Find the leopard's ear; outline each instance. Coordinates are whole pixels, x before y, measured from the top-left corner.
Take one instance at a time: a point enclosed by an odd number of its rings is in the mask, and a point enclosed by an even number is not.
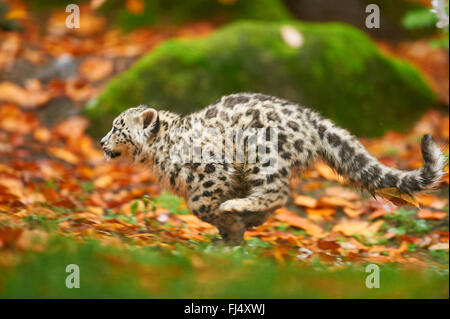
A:
[[[152,108],[147,108],[140,112],[137,116],[138,123],[140,124],[145,133],[147,133],[156,134],[159,130],[159,118],[157,110],[156,110]]]

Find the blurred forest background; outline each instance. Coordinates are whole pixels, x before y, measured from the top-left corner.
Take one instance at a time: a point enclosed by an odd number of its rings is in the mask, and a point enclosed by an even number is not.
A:
[[[449,104],[448,5],[436,15],[429,0],[188,0],[79,0],[80,28],[68,28],[66,7],[74,1],[0,0],[0,298],[104,298],[108,297],[183,298],[448,298],[448,220],[448,172],[438,190],[404,202],[413,206],[397,207],[383,198],[373,198],[352,188],[323,163],[318,163],[302,176],[291,180],[291,199],[266,224],[246,233],[246,246],[230,248],[212,245],[218,231],[193,216],[182,199],[161,191],[157,182],[145,169],[104,161],[98,141],[110,128],[112,119],[124,109],[140,104],[185,113],[201,109],[226,94],[244,91],[259,92],[285,98],[314,109],[354,133],[374,156],[386,165],[409,170],[421,167],[420,137],[431,133],[448,158]],[[379,289],[367,289],[365,267],[370,262],[381,266],[381,280]],[[81,273],[81,288],[69,289],[65,286],[67,264],[79,265]],[[377,4],[380,9],[380,28],[366,28],[367,4]],[[447,15],[447,27],[436,27]]]

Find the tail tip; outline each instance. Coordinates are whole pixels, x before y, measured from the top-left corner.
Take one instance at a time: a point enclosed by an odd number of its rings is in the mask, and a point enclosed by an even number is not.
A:
[[[421,147],[423,158],[425,163],[434,163],[438,162],[440,157],[442,156],[441,153],[440,149],[434,141],[431,135],[429,134],[425,134],[422,139],[421,143]]]

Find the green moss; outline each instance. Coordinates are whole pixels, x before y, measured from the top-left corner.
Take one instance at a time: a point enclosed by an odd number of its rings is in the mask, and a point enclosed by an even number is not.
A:
[[[178,24],[190,21],[201,20],[213,20],[219,22],[223,22],[243,18],[250,19],[271,20],[286,19],[291,16],[281,0],[237,0],[228,4],[217,0],[191,0],[187,1],[171,0],[143,0],[143,11],[138,14],[128,11],[125,6],[125,0],[111,0],[105,2],[98,12],[107,16],[124,30],[129,31],[135,28],[147,26],[155,24]]]
[[[92,121],[91,132],[96,136],[101,136],[110,128],[111,120],[120,112],[129,107],[142,104],[183,113],[187,113],[204,107],[223,95],[243,91],[259,92],[285,98],[316,109],[357,135],[376,136],[389,129],[405,130],[428,108],[436,103],[435,97],[419,72],[409,64],[383,55],[369,38],[355,28],[335,23],[314,24],[295,22],[287,23],[300,31],[304,38],[304,44],[299,48],[292,48],[284,42],[280,34],[280,27],[286,23],[277,22],[265,23],[244,21],[231,24],[205,38],[192,40],[178,39],[167,41],[141,59],[127,71],[115,77],[97,99],[89,102],[85,113]]]

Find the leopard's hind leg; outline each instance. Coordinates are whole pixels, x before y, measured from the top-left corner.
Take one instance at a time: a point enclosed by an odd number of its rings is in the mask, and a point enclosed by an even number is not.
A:
[[[259,175],[255,174],[248,177],[248,183],[251,185],[249,193],[245,198],[236,198],[230,199],[220,204],[219,209],[222,212],[233,212],[237,213],[254,212],[263,212],[272,211],[282,206],[286,203],[289,193],[289,188],[286,170],[285,169],[275,173],[266,175]]]
[[[218,223],[213,223],[217,226],[225,241],[243,241],[243,237],[245,230],[263,224],[270,215],[272,211],[282,206],[286,203],[289,193],[288,178],[284,169],[283,171],[267,175],[259,175],[255,174],[248,177],[248,181],[251,186],[248,196],[244,198],[236,198],[230,199],[220,204],[218,209],[220,213]]]

